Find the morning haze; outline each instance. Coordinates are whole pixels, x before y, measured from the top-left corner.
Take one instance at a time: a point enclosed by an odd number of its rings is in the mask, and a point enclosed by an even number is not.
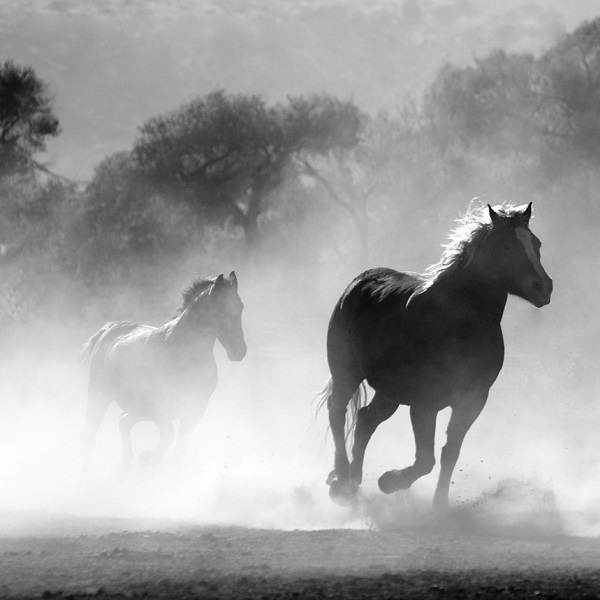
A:
[[[598,198],[600,149],[600,13],[593,2],[504,2],[497,6],[483,0],[377,2],[327,1],[152,2],[108,0],[87,5],[71,0],[0,2],[0,74],[11,81],[0,93],[25,87],[40,103],[32,118],[16,111],[18,127],[0,111],[0,229],[0,392],[3,414],[0,423],[0,532],[34,535],[52,528],[45,515],[61,515],[58,534],[115,528],[98,517],[120,519],[117,530],[147,528],[147,518],[206,528],[188,544],[223,569],[253,563],[260,540],[230,563],[216,561],[235,545],[231,526],[322,532],[333,545],[312,558],[326,565],[344,530],[362,532],[347,548],[369,547],[370,569],[427,568],[463,534],[555,540],[567,536],[597,536],[600,531],[599,453],[597,273],[600,259]],[[315,415],[316,397],[327,384],[326,333],[332,309],[349,282],[365,268],[384,267],[424,274],[439,261],[458,218],[476,218],[485,233],[494,214],[525,214],[535,238],[520,230],[529,258],[538,256],[554,283],[551,303],[541,309],[510,295],[503,318],[505,362],[484,410],[469,432],[450,483],[451,528],[432,519],[435,473],[422,476],[410,490],[382,496],[376,483],[382,473],[412,464],[415,449],[408,411],[403,406],[377,429],[365,455],[360,501],[342,508],[330,501],[326,478],[332,467],[333,445],[325,412]],[[229,361],[226,344],[213,346],[219,381],[191,438],[185,461],[178,461],[172,446],[161,448],[159,465],[145,466],[138,459],[160,441],[153,422],[135,423],[125,477],[121,468],[120,410],[114,403],[86,433],[85,480],[81,481],[81,448],[89,370],[80,355],[83,344],[96,332],[130,330],[168,332],[192,303],[194,288],[206,302],[217,281],[235,281],[244,339],[243,361]],[[145,552],[141,565],[168,559],[145,540],[117,537],[112,547],[83,551],[82,573],[107,558],[134,562],[131,548]],[[210,343],[203,356],[211,367],[215,314],[199,303],[198,325]],[[436,472],[449,411],[443,410],[435,434]],[[41,579],[27,593],[59,589],[57,580]],[[174,365],[191,360],[180,344]],[[269,551],[269,568],[277,569],[277,551]],[[46,557],[35,550],[18,564]],[[135,381],[137,353],[126,377]],[[148,375],[145,387],[161,387]]]

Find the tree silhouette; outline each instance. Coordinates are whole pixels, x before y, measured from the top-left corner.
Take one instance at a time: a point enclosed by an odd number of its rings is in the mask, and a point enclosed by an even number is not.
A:
[[[556,46],[547,52],[539,61],[539,67],[541,83],[540,92],[543,96],[543,110],[539,110],[538,119],[541,130],[548,135],[591,158],[596,159],[600,158],[600,17],[591,22],[585,22],[572,33],[567,36]]]
[[[526,54],[508,54],[500,50],[493,51],[485,58],[476,60],[474,65],[465,67],[444,66],[426,93],[424,100],[424,112],[439,148],[444,152],[453,145],[460,144],[464,149],[475,144],[488,146],[496,152],[513,152],[518,149],[535,153],[543,149],[550,154],[567,150],[595,161],[600,158],[600,18],[583,24],[539,58]]]
[[[271,194],[280,184],[293,157],[299,153],[324,154],[334,147],[351,147],[357,143],[360,124],[359,110],[350,102],[343,102],[327,95],[289,98],[287,104],[268,105],[259,95],[231,95],[218,91],[193,101],[166,115],[152,119],[143,125],[132,153],[141,170],[157,189],[173,191],[210,221],[229,221],[242,227],[250,247],[255,249],[259,236],[259,217],[266,207]]]
[[[34,155],[45,150],[45,143],[48,136],[56,136],[59,132],[59,121],[52,112],[51,99],[45,83],[39,79],[32,68],[19,66],[10,61],[0,64],[0,177],[16,173],[21,173],[34,168],[46,170],[44,166],[34,160]]]

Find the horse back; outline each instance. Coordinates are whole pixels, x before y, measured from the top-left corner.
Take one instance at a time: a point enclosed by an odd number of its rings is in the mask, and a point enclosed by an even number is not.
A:
[[[422,276],[414,273],[402,272],[387,268],[378,268],[365,271],[356,277],[348,286],[336,304],[329,322],[327,341],[328,358],[332,372],[338,367],[344,370],[356,370],[361,372],[361,379],[366,377],[365,367],[369,360],[369,354],[382,352],[390,339],[390,327],[397,332],[403,329],[407,304],[424,280]],[[373,355],[372,360],[377,360]]]
[[[375,268],[363,272],[350,283],[342,295],[336,306],[341,312],[347,314],[353,318],[357,318],[368,311],[381,309],[385,311],[397,306],[406,305],[410,298],[424,281],[424,277],[418,274],[409,272],[401,272],[388,268]]]
[[[108,322],[87,340],[82,349],[82,359],[90,363],[91,370],[94,371],[98,364],[105,362],[108,354],[116,343],[137,332],[145,332],[153,330],[154,328],[120,320],[119,322]]]
[[[159,328],[127,322],[108,323],[89,340],[88,344],[93,347],[87,351],[90,356],[90,388],[116,401],[122,410],[147,419],[160,413],[173,419],[189,406],[198,404],[198,400],[207,400],[217,384],[216,364],[213,355],[196,355],[170,339],[168,335],[169,329],[163,326]]]
[[[366,271],[352,281],[340,298],[331,317],[328,335],[328,359],[333,375],[351,373],[359,381],[365,379],[377,390],[394,392],[400,388],[422,396],[457,396],[472,387],[490,387],[502,366],[504,348],[499,324],[490,324],[462,306],[452,293],[437,289],[423,290],[424,276],[382,268]]]

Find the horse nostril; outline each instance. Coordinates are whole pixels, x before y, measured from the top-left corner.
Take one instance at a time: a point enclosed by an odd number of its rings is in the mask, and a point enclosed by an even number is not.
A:
[[[533,289],[537,292],[542,292],[544,289],[544,287],[542,283],[538,280],[534,280],[532,284]]]

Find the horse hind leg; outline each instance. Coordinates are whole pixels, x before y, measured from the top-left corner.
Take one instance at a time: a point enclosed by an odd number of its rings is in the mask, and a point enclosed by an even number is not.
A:
[[[154,420],[159,430],[159,442],[156,448],[141,453],[138,459],[139,466],[146,467],[155,466],[161,462],[167,450],[174,440],[175,438],[175,433],[173,424],[168,418]]]
[[[368,406],[363,407],[358,412],[352,451],[352,462],[350,466],[350,479],[358,485],[362,483],[364,457],[366,448],[373,434],[379,425],[393,415],[398,407],[398,402],[377,392]]]
[[[121,440],[121,449],[122,447],[121,459],[118,467],[119,477],[126,477],[129,473],[134,456],[131,435],[131,431],[134,425],[138,420],[131,415],[125,412],[122,412],[119,420],[119,428]]]
[[[337,501],[343,502],[356,494],[358,486],[350,480],[350,465],[346,448],[346,417],[347,407],[360,382],[354,382],[333,378],[331,386],[331,392],[327,402],[330,426],[334,443],[334,468],[326,481],[330,487],[330,497]]]

